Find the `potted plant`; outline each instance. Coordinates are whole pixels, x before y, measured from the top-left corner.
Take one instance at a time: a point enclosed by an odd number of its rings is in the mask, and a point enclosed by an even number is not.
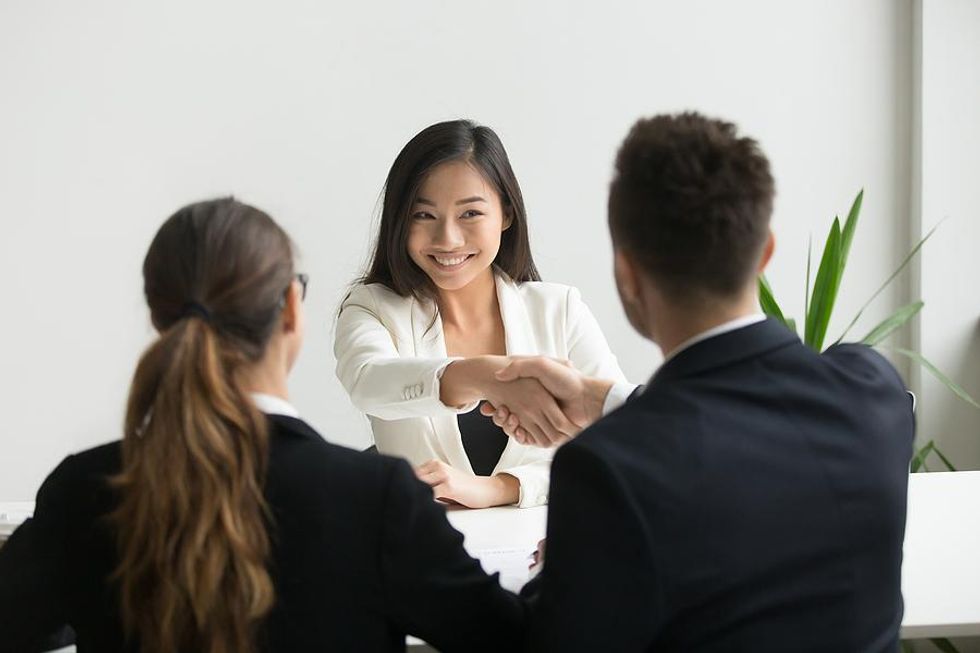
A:
[[[828,327],[840,288],[863,201],[863,189],[857,195],[843,224],[835,217],[825,244],[811,289],[811,255],[812,247],[808,247],[802,342],[818,352],[823,351]],[[980,409],[980,404],[918,352],[884,344],[889,337],[913,318],[925,306],[921,299],[901,307],[867,332],[860,342],[871,346],[883,348],[910,359],[938,379],[946,387],[961,399]],[[856,324],[865,310],[878,296],[905,268],[916,255],[935,230],[934,226],[911,250],[899,266],[860,308],[843,332],[832,344],[840,343]],[[954,466],[930,438],[916,447],[910,466],[912,472],[930,471],[927,463],[934,458],[947,470],[956,471]],[[759,278],[760,303],[765,314],[780,321],[791,330],[798,333],[796,321],[784,315],[765,276]],[[956,653],[956,648],[949,640],[936,638],[930,640],[940,651]],[[910,642],[903,642],[903,651],[914,651]]]

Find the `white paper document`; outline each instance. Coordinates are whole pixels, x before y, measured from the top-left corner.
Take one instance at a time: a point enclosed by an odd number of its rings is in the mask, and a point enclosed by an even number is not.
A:
[[[500,573],[499,580],[502,587],[517,593],[530,579],[529,567],[532,563],[533,550],[526,547],[512,547],[508,548],[489,548],[475,549],[469,553],[479,560],[487,574]]]

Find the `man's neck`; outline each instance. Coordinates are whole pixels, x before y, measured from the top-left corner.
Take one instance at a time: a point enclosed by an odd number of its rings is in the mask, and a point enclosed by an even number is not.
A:
[[[688,307],[668,306],[661,307],[657,312],[662,318],[653,322],[655,332],[650,334],[651,338],[660,348],[665,358],[669,357],[683,344],[710,330],[735,320],[759,314],[760,310],[757,296],[753,293],[733,302],[706,303],[694,309]]]

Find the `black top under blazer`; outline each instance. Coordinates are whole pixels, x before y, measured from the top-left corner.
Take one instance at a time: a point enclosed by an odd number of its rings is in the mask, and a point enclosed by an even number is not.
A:
[[[462,536],[448,524],[444,508],[434,503],[431,490],[416,479],[406,462],[379,455],[362,453],[327,443],[305,423],[290,417],[270,416],[270,450],[266,496],[275,518],[271,566],[277,601],[261,632],[261,651],[403,651],[408,632],[445,651],[505,651],[520,647],[525,613],[518,597],[504,590],[462,548]],[[113,534],[103,518],[116,504],[104,480],[121,469],[121,443],[115,442],[66,458],[46,480],[38,493],[35,516],[23,524],[0,550],[0,651],[28,652],[42,636],[67,623],[76,630],[78,653],[107,653],[139,650],[123,644],[116,594],[107,579],[116,562]]]
[[[899,376],[886,360],[867,346],[837,345],[819,356],[771,319],[693,344],[663,365],[643,392],[556,452],[552,469],[545,563],[541,575],[524,590],[532,599],[530,651],[780,652],[895,652],[903,612],[900,583],[908,475],[914,430],[909,400]]]

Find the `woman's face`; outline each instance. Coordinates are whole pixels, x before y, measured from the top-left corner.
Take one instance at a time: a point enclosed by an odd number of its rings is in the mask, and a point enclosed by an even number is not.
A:
[[[495,190],[473,166],[464,162],[449,162],[438,166],[429,173],[422,184],[410,212],[411,223],[407,243],[410,257],[429,277],[440,290],[459,290],[481,275],[488,273],[500,247],[501,233],[510,226],[510,218],[505,216],[499,195]]]

